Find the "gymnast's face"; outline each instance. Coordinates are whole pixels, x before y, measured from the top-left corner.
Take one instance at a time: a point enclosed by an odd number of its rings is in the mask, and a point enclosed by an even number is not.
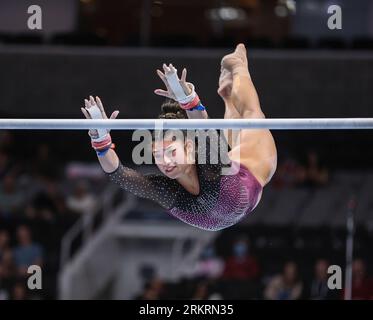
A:
[[[163,174],[172,179],[176,179],[180,177],[185,174],[192,164],[190,153],[192,149],[190,141],[175,140],[165,139],[160,141],[155,141],[153,144],[153,154],[155,159],[155,163]]]

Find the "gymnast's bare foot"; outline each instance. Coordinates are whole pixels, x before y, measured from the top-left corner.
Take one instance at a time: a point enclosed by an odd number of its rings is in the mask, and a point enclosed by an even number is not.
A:
[[[232,73],[232,76],[236,74],[249,76],[247,54],[244,44],[238,44],[234,52],[223,57],[221,64],[222,68],[227,70]]]

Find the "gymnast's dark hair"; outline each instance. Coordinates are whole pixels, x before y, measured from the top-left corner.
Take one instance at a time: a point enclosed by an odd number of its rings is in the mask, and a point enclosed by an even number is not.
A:
[[[158,118],[163,119],[184,119],[188,118],[186,111],[182,109],[176,101],[169,99],[167,99],[161,106],[161,112],[158,117]]]
[[[162,103],[161,107],[161,111],[159,115],[158,116],[159,119],[187,119],[188,117],[186,111],[179,106],[179,103],[171,99],[167,99]],[[153,142],[155,139],[155,129],[154,131],[153,129],[152,134]],[[184,136],[185,137],[187,133],[187,130],[180,130],[183,132]]]

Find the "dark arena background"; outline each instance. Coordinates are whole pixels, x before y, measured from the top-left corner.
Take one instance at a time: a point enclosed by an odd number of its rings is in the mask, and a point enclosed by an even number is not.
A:
[[[316,300],[373,299],[373,130],[272,130],[278,153],[277,172],[265,188],[259,205],[250,215],[235,226],[216,232],[203,231],[173,218],[155,203],[135,197],[109,182],[100,166],[86,130],[0,130],[0,300],[71,299],[140,300],[224,300],[229,299],[262,300]],[[100,96],[108,113],[119,109],[119,119],[157,119],[163,100],[152,91],[163,86],[155,71],[165,63],[172,63],[180,69],[188,67],[188,80],[194,84],[211,118],[224,118],[224,103],[217,93],[221,58],[243,42],[247,49],[250,73],[258,93],[263,111],[267,118],[368,118],[373,116],[373,1],[367,0],[203,0],[31,0],[0,0],[0,119],[84,119],[80,109],[89,95]],[[136,166],[132,160],[132,131],[113,130],[111,134],[116,145],[116,151],[123,163],[143,173],[158,172],[155,165]],[[41,267],[42,288],[30,288],[29,282],[31,265]],[[42,25],[37,29],[37,11],[27,11],[36,4],[41,10]],[[337,27],[330,29],[330,18]]]

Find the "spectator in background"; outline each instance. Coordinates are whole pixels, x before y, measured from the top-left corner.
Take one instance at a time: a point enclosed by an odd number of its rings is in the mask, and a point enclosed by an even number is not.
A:
[[[0,261],[0,301],[3,300],[8,300],[9,298],[9,293],[6,287],[5,281],[4,269]]]
[[[15,283],[12,289],[11,299],[14,300],[27,300],[28,298],[26,287],[26,283],[20,282],[20,281]]]
[[[1,264],[3,254],[8,248],[9,250],[9,233],[5,230],[0,230],[0,262]]]
[[[291,262],[287,262],[284,267],[283,273],[272,278],[265,289],[264,295],[265,299],[272,300],[295,300],[300,299],[302,294],[303,288],[302,282],[299,280],[297,263]]]
[[[0,300],[7,300],[9,297],[9,293],[8,289],[9,283],[9,275],[6,269],[6,267],[4,261],[4,256],[6,261],[6,251],[9,250],[9,235],[7,231],[5,230],[0,230]]]
[[[3,179],[0,189],[0,217],[8,218],[21,209],[23,204],[24,204],[25,200],[21,192],[18,191],[16,185],[16,180],[14,176],[8,173]]]
[[[338,291],[336,290],[330,290],[328,287],[328,279],[330,275],[328,273],[329,262],[325,259],[320,259],[316,261],[314,269],[314,276],[307,291],[308,291],[306,298],[314,300],[325,300],[338,299],[337,295]]]
[[[0,150],[2,150],[8,153],[13,154],[13,152],[15,148],[14,137],[11,132],[12,131],[5,130],[1,130],[0,133]]]
[[[209,296],[209,286],[207,282],[202,281],[202,282],[197,283],[197,285],[194,292],[192,296],[192,300],[207,300]]]
[[[10,171],[12,166],[11,165],[10,157],[8,153],[7,153],[3,150],[0,149],[0,180],[2,180]]]
[[[234,254],[226,260],[223,274],[223,278],[227,279],[242,280],[253,280],[257,278],[259,274],[259,267],[257,261],[255,257],[251,255],[249,248],[250,244],[248,238],[244,237],[240,237],[234,242],[232,250]]]
[[[66,211],[66,204],[65,199],[62,193],[59,188],[58,182],[52,179],[45,179],[42,185],[42,190],[37,193],[34,197],[31,206],[34,210],[38,211],[41,218],[47,220],[51,220],[58,214],[63,215]]]
[[[13,284],[15,276],[15,269],[13,259],[12,251],[8,248],[6,248],[2,253],[2,255],[0,263],[0,295],[2,295],[2,299],[0,296],[0,300],[3,299],[8,299],[10,296],[11,288]]]
[[[318,187],[323,186],[327,184],[329,180],[329,174],[328,169],[320,164],[319,157],[317,153],[313,151],[309,151],[307,155],[307,160],[306,165],[304,169],[304,178],[303,185],[314,187]]]
[[[273,182],[273,186],[277,188],[291,187],[298,186],[305,186],[318,187],[323,186],[327,184],[329,180],[329,173],[328,169],[324,166],[320,164],[319,157],[317,153],[313,151],[307,153],[305,164],[306,165],[302,165],[294,159],[290,157],[279,163]]]
[[[55,154],[51,152],[49,145],[45,143],[37,145],[35,153],[33,157],[33,161],[31,164],[31,170],[34,176],[38,179],[42,181],[45,179],[50,180],[54,180],[58,178],[60,173],[61,167],[59,164],[58,159],[56,159]]]
[[[27,274],[27,270],[29,266],[34,265],[43,266],[43,252],[42,247],[38,244],[33,242],[32,239],[30,229],[24,225],[20,225],[17,230],[17,234],[18,246],[14,250],[14,259],[18,274],[21,276],[25,276]]]
[[[357,300],[364,300],[373,299],[373,279],[368,276],[366,270],[366,265],[363,259],[354,259],[352,266],[352,299]],[[344,289],[342,295],[342,300],[344,297]]]
[[[222,294],[221,294],[216,285],[216,283],[209,281],[202,280],[202,281],[197,282],[191,296],[187,299],[191,298],[193,300],[222,300],[223,298]]]
[[[290,188],[296,186],[304,182],[305,176],[305,168],[298,163],[295,159],[289,157],[280,163],[279,164],[274,177],[272,185],[277,189],[286,188]]]
[[[154,278],[145,284],[143,292],[138,296],[134,298],[136,299],[134,300],[157,300],[162,299],[164,292],[164,287],[165,289],[164,283],[160,278],[156,277],[154,277]]]
[[[95,210],[97,206],[97,202],[93,194],[89,193],[87,183],[84,181],[79,181],[76,185],[74,189],[72,194],[68,196],[67,201],[67,208],[73,212],[80,214],[83,214],[87,212],[91,213],[91,212]]]
[[[196,277],[200,277],[210,279],[214,279],[218,278],[222,275],[224,268],[224,261],[216,255],[215,249],[213,245],[208,245],[203,251],[199,260],[196,264],[195,269],[191,271],[191,276]]]
[[[13,253],[11,249],[7,248],[2,253],[1,261],[3,276],[8,279],[14,277],[15,273],[15,268],[14,264]]]

